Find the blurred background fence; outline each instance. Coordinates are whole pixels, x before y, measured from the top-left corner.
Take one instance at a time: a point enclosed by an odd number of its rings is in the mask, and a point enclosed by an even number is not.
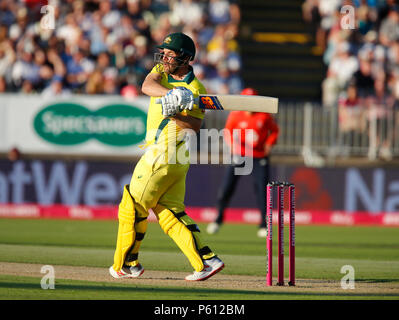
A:
[[[378,156],[387,161],[399,156],[399,110],[387,110],[381,117],[376,108],[372,106],[363,110],[347,110],[340,108],[324,107],[317,103],[298,103],[280,103],[278,113],[275,117],[280,127],[280,135],[277,143],[273,150],[274,155],[301,155],[308,165],[324,165],[324,159],[332,160],[337,158],[364,157],[374,161]],[[227,113],[208,112],[206,118],[206,129],[214,128],[223,129],[227,117]]]

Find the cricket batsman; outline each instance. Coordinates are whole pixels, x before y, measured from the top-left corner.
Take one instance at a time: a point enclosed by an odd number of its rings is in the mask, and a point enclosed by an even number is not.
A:
[[[193,274],[188,275],[185,279],[189,281],[197,281],[206,280],[224,268],[224,264],[209,247],[203,243],[198,226],[185,212],[184,200],[186,175],[189,168],[189,162],[170,161],[179,151],[188,152],[184,135],[185,130],[199,131],[204,114],[194,103],[194,98],[206,93],[205,88],[195,76],[189,62],[195,58],[196,49],[193,40],[188,36],[182,33],[172,33],[166,37],[161,45],[157,46],[159,52],[154,55],[155,65],[144,81],[142,87],[142,92],[151,97],[147,120],[146,143],[147,149],[135,167],[130,184],[125,186],[118,211],[118,233],[113,265],[109,269],[110,274],[115,278],[136,278],[143,274],[144,270],[138,259],[139,250],[147,229],[147,220],[150,210],[154,213],[163,231],[173,240],[188,259],[194,270]]]

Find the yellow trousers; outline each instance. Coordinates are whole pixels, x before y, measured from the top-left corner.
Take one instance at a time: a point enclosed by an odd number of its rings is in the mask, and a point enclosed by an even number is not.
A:
[[[186,177],[189,167],[189,163],[170,162],[172,154],[165,153],[165,149],[153,144],[144,154],[135,167],[129,187],[125,187],[130,191],[129,195],[122,198],[119,208],[119,225],[117,247],[114,257],[114,270],[119,271],[123,265],[133,266],[138,264],[138,252],[147,226],[146,221],[150,209],[154,212],[163,231],[171,237],[188,259],[194,270],[201,271],[204,267],[203,260],[209,259],[215,256],[211,249],[203,243],[198,226],[184,211],[185,185]],[[183,141],[173,152],[184,151],[186,147]],[[132,211],[130,218],[126,213],[130,207]],[[139,233],[140,241],[136,240]]]

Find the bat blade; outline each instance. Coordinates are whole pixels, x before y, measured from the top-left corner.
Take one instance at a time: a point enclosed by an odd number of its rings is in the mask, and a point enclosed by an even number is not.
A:
[[[264,96],[234,95],[200,95],[196,104],[198,104],[200,109],[217,110],[242,111],[274,113],[278,113],[278,98]]]

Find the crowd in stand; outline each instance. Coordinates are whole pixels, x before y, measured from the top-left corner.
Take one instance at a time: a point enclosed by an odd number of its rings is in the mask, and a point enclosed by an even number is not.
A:
[[[145,76],[153,66],[155,46],[161,42],[167,34],[179,31],[186,33],[194,39],[197,47],[197,55],[193,65],[197,77],[201,79],[210,93],[239,93],[243,86],[240,74],[241,62],[237,37],[241,15],[239,7],[234,0],[126,0],[62,0],[0,0],[0,92],[39,93],[45,96],[66,95],[73,93],[86,94],[120,94],[128,96],[141,95],[140,88]],[[52,14],[54,25],[49,24]]]
[[[314,25],[316,30],[316,43],[327,67],[327,73],[322,85],[322,104],[327,107],[338,107],[339,123],[341,130],[347,134],[363,133],[367,130],[370,140],[369,158],[376,158],[378,155],[389,160],[392,156],[391,152],[392,142],[399,128],[399,4],[394,0],[305,0],[303,7],[303,15],[306,20]],[[371,135],[373,129],[376,135]]]

